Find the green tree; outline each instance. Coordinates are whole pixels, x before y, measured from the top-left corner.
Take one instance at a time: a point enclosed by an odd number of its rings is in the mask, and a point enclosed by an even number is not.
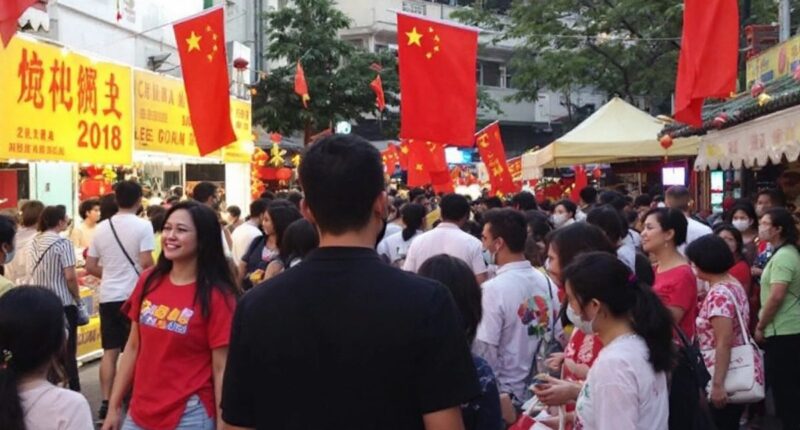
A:
[[[456,12],[455,17],[464,22],[497,31],[493,43],[507,40],[514,41],[518,45],[510,63],[514,75],[514,83],[519,92],[512,97],[516,100],[535,101],[541,90],[546,89],[562,93],[568,100],[568,110],[572,114],[577,106],[570,105],[568,97],[575,89],[590,86],[611,95],[616,94],[631,101],[638,97],[644,97],[653,112],[669,111],[671,94],[674,88],[683,7],[680,0],[566,0],[524,1],[515,1],[505,16],[498,15],[494,9],[478,6]]]
[[[350,20],[329,0],[294,0],[291,6],[265,14],[268,44],[266,59],[287,64],[270,70],[266,78],[257,85],[253,101],[253,120],[268,130],[288,134],[298,130],[303,130],[306,144],[312,135],[329,127],[339,121],[359,120],[369,113],[380,116],[375,104],[375,95],[369,85],[378,73],[372,65],[379,65],[387,105],[398,105],[398,81],[395,55],[391,52],[377,53],[368,53],[341,39],[337,32],[349,28]],[[306,110],[299,97],[294,91],[294,79],[297,61],[302,63],[311,99]],[[389,136],[394,130],[388,126],[384,130]]]

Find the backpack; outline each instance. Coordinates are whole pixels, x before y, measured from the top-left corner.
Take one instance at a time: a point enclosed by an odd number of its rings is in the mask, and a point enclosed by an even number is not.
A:
[[[670,375],[669,390],[669,422],[668,429],[673,430],[716,430],[708,405],[705,389],[711,378],[696,342],[690,342],[686,336],[678,326],[674,324],[674,328],[680,339],[677,362]]]

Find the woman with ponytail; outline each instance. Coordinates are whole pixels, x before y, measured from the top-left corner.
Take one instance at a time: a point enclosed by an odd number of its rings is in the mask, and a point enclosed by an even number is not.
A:
[[[605,346],[592,366],[578,398],[577,407],[576,428],[587,430],[664,430],[668,429],[669,399],[666,373],[673,367],[674,345],[672,341],[672,322],[670,313],[655,294],[639,282],[626,265],[609,253],[594,252],[581,255],[563,271],[569,307],[579,316],[583,330],[593,331],[600,338]]]
[[[15,430],[59,429],[64,430],[92,430],[94,426],[88,401],[79,393],[58,387],[47,381],[47,374],[51,364],[63,349],[67,336],[62,301],[52,292],[42,287],[17,287],[0,297],[0,430]]]
[[[426,212],[424,206],[415,203],[411,203],[404,206],[401,210],[402,219],[405,226],[402,231],[386,237],[378,245],[376,250],[380,256],[396,267],[402,267],[408,250],[412,242],[422,231],[424,227]]]

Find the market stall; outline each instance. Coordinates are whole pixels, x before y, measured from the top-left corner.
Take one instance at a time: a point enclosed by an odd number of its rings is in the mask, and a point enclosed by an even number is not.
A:
[[[544,168],[569,167],[577,164],[614,163],[655,158],[696,156],[698,138],[675,139],[667,151],[662,147],[657,137],[663,126],[662,122],[619,98],[615,97],[571,131],[544,148],[522,155],[522,177],[526,180],[541,178]]]

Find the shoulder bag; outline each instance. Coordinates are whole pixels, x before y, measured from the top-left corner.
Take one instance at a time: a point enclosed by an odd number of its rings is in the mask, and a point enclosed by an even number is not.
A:
[[[726,287],[722,287],[733,302],[744,341],[744,345],[736,346],[731,348],[729,367],[725,377],[724,386],[729,398],[729,402],[734,404],[747,403],[753,403],[763,400],[765,396],[765,388],[764,381],[757,381],[758,370],[763,376],[763,360],[756,359],[762,357],[761,351],[744,326],[740,310],[733,295]],[[707,362],[715,363],[715,349],[708,349],[700,351]],[[707,392],[710,396],[713,381],[708,381]],[[714,376],[714,363],[708,369],[710,375]]]
[[[120,240],[116,231],[111,218],[109,218],[108,221],[111,228],[113,234],[119,247],[132,267],[138,278],[140,274],[133,259],[128,254]]]

